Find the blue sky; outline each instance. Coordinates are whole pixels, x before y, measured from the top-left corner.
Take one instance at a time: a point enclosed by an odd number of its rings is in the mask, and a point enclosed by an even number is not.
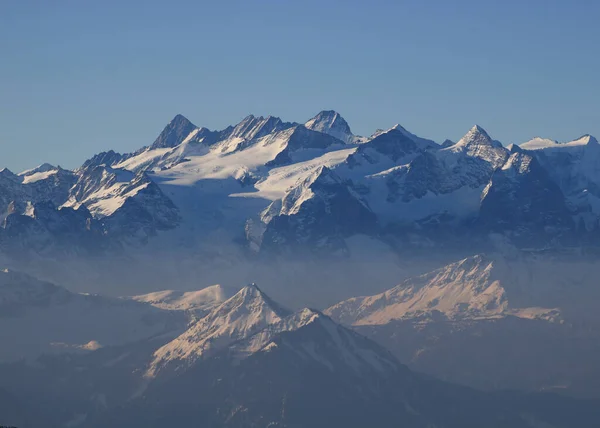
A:
[[[287,121],[304,121],[324,108],[340,111],[356,134],[365,134],[400,123],[414,133],[440,141],[460,138],[475,122],[505,144],[524,141],[538,135],[567,141],[588,132],[600,137],[600,1],[548,1],[423,0],[419,1],[297,0],[125,1],[0,0],[0,125],[1,165],[17,171],[46,161],[74,168],[95,152],[110,149],[130,151],[151,143],[162,128],[177,113],[182,113],[197,125],[217,129],[240,120],[248,114],[276,115]]]

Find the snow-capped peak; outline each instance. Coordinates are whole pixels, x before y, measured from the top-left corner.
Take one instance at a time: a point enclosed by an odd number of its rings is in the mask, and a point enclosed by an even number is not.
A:
[[[186,117],[181,114],[176,114],[176,116],[169,122],[168,126],[175,127],[193,125]]]
[[[324,312],[343,324],[370,325],[385,324],[398,319],[418,318],[436,311],[443,314],[450,319],[483,319],[498,318],[510,315],[525,318],[543,318],[550,319],[558,314],[557,308],[528,307],[520,304],[528,301],[524,296],[533,290],[518,289],[519,283],[511,265],[503,258],[474,255],[423,275],[408,279],[392,289],[377,295],[352,298],[331,307]]]
[[[502,166],[506,160],[509,152],[499,141],[493,140],[485,130],[478,125],[474,125],[457,143],[451,146],[441,149],[441,153],[444,157],[448,165],[452,165],[454,161],[459,158],[465,155],[472,158],[477,158],[483,161],[479,171],[471,170],[468,175],[483,173],[482,178],[493,170]]]
[[[588,134],[586,134],[574,140],[566,142],[559,142],[555,140],[547,139],[539,137],[536,137],[526,142],[521,144],[520,147],[527,150],[537,150],[554,148],[558,149],[562,148],[583,146],[592,145],[598,144],[598,140],[594,137]]]
[[[213,353],[224,348],[237,341],[248,337],[258,332],[268,326],[279,322],[285,317],[289,315],[289,311],[273,301],[267,296],[254,284],[250,284],[242,289],[232,297],[213,309],[204,317],[191,326],[186,332],[156,351],[146,375],[152,377],[165,366],[178,363],[186,366],[191,364],[198,359],[207,357]]]
[[[574,146],[579,145],[598,144],[598,140],[594,137],[588,134],[586,134],[577,139],[570,142],[566,143],[565,144]]]
[[[185,140],[188,135],[197,128],[197,127],[181,114],[177,114],[167,125],[155,141],[151,146],[150,149],[169,148],[175,147]]]
[[[478,125],[474,125],[456,144],[455,146],[476,145],[492,145],[493,141],[488,134],[482,127]]]
[[[407,137],[416,143],[428,147],[438,147],[438,144],[431,140],[419,137],[409,131],[400,124],[395,124],[390,130],[396,130],[400,132]]]
[[[254,115],[250,115],[245,118],[234,128],[229,137],[230,138],[241,138],[246,140],[250,140],[261,137],[282,128],[283,123],[280,118],[272,116],[262,117],[264,116],[255,117]]]
[[[307,121],[304,126],[309,129],[328,134],[346,143],[353,143],[354,137],[348,124],[340,114],[332,110],[325,110],[320,112],[314,117]]]
[[[43,173],[51,171],[57,170],[57,167],[48,163],[44,163],[32,169],[31,169],[23,171],[17,175],[22,176],[27,176],[32,175],[38,173]]]

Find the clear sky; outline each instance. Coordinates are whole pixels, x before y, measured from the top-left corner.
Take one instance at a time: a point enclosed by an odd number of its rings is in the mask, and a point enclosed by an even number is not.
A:
[[[304,121],[323,109],[336,109],[346,118],[355,133],[364,135],[399,123],[418,135],[440,141],[460,138],[475,122],[505,144],[521,142],[537,135],[566,141],[587,133],[600,135],[600,2],[593,0],[505,0],[501,1],[441,0],[388,1],[370,0],[234,0],[186,1],[0,0],[0,164],[16,171],[46,162],[74,168],[94,153],[111,148],[125,153],[150,143],[175,113],[182,113],[197,125],[217,130],[240,120],[248,114],[275,115],[289,121]]]

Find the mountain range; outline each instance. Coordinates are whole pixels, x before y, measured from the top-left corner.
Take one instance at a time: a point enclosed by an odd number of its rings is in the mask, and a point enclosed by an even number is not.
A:
[[[188,426],[192,420],[214,427],[402,426],[413,427],[591,427],[598,418],[597,401],[600,397],[598,292],[600,219],[600,143],[589,134],[565,143],[538,137],[518,145],[505,146],[475,124],[460,140],[438,143],[414,134],[399,124],[364,137],[356,135],[338,112],[327,110],[302,123],[252,115],[222,130],[209,130],[178,114],[151,143],[132,153],[98,152],[73,171],[47,164],[16,174],[6,169],[0,170],[0,282],[0,411],[13,426]]]
[[[489,393],[454,385],[412,372],[384,348],[367,338],[338,324],[321,312],[306,308],[292,312],[275,302],[254,285],[248,285],[221,303],[214,302],[211,309],[200,316],[193,316],[179,335],[168,334],[150,336],[125,344],[108,345],[84,352],[42,356],[33,362],[21,361],[0,364],[0,391],[10,391],[5,400],[13,405],[1,416],[9,423],[24,427],[43,426],[95,427],[100,426],[188,426],[193,423],[203,426],[234,427],[268,426],[293,427],[367,426],[446,427],[592,427],[599,416],[597,403],[548,394],[507,392]],[[26,311],[37,312],[39,302],[24,303]],[[69,304],[45,300],[43,307]],[[158,311],[179,312],[188,310],[171,308]],[[29,289],[21,295],[36,295],[36,291]],[[207,291],[205,303],[211,300],[213,293]],[[84,321],[90,315],[83,314],[77,320]],[[28,279],[34,287],[39,285],[32,279]]]
[[[598,344],[599,322],[596,305],[600,297],[596,279],[598,272],[598,262],[579,256],[570,259],[520,254],[512,258],[497,254],[471,256],[422,275],[405,280],[393,288],[375,295],[350,298],[324,310],[331,317],[380,343],[411,368],[450,381],[488,390],[507,389],[556,391],[586,397],[600,397],[600,375],[597,364],[600,353]]]
[[[231,286],[257,280],[281,299],[274,280],[300,261],[318,265],[312,269],[340,279],[344,274],[330,267],[335,264],[360,266],[351,277],[359,292],[373,291],[361,273],[377,262],[382,292],[400,278],[428,271],[434,264],[417,269],[411,259],[425,255],[448,263],[457,257],[492,251],[563,251],[567,248],[582,248],[592,252],[597,248],[600,212],[600,144],[589,135],[564,143],[537,138],[519,145],[504,146],[476,125],[456,143],[447,140],[441,144],[415,135],[399,124],[366,137],[353,135],[347,122],[336,111],[323,111],[304,123],[285,122],[278,118],[248,116],[239,123],[218,131],[196,126],[180,114],[170,121],[154,142],[132,153],[122,154],[113,151],[98,153],[73,171],[47,164],[16,174],[5,169],[0,172],[0,256],[5,266],[73,287],[89,286],[77,291],[99,291],[120,296],[126,284],[136,293],[161,290],[165,282],[174,277],[182,289],[197,289],[197,277],[206,278],[203,287],[220,282]],[[303,278],[292,276],[289,281],[315,282],[306,272]],[[354,293],[344,295],[331,291],[330,304]],[[305,295],[304,303],[316,304]],[[60,261],[49,266],[48,259]]]

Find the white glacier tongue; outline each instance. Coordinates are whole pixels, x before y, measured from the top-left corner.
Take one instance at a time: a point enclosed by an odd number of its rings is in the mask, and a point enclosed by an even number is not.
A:
[[[354,143],[354,137],[347,122],[336,112],[332,110],[327,111],[322,111],[306,122],[304,126],[309,129],[328,134],[346,143]]]
[[[268,326],[281,321],[285,316],[289,315],[289,311],[274,302],[259,289],[256,285],[252,284],[243,288],[235,295],[211,311],[181,335],[156,351],[146,375],[152,377],[165,366],[182,364],[188,366],[198,359],[207,357],[241,339],[247,338]]]

